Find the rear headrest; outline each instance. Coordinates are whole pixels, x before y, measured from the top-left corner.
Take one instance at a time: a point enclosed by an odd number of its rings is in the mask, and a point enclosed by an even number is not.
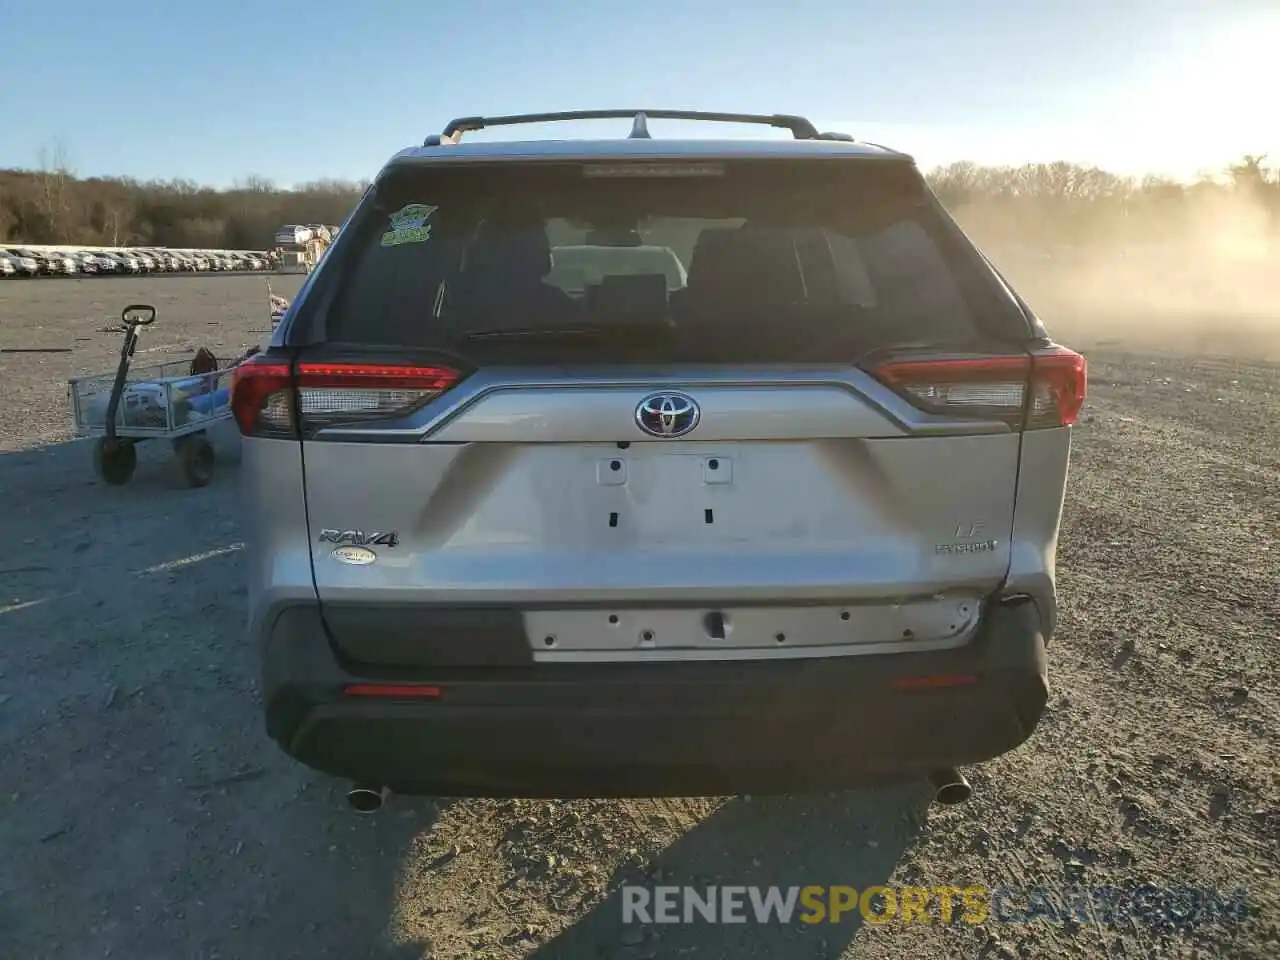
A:
[[[740,228],[715,228],[702,231],[695,245],[688,270],[687,299],[693,304],[712,306],[717,302],[723,303],[726,309],[739,309],[753,305],[790,302],[803,297],[804,288],[792,242],[786,232],[760,227],[745,226]]]
[[[592,316],[598,318],[601,323],[662,324],[667,323],[668,299],[667,278],[663,273],[654,274],[610,275],[603,278],[591,301],[590,307]]]
[[[712,282],[731,269],[736,248],[735,241],[738,235],[738,228],[709,228],[702,230],[696,241],[687,270],[687,286],[691,289],[697,286],[703,286]]]
[[[525,280],[539,280],[547,275],[551,268],[551,247],[545,231],[540,223],[493,222],[481,230],[467,256],[467,272],[479,274],[502,274],[508,279]]]

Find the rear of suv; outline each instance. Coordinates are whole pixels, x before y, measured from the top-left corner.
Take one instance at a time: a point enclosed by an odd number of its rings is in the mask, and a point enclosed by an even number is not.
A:
[[[232,403],[244,440],[244,481],[251,514],[249,631],[261,655],[266,726],[273,740],[303,764],[365,786],[419,794],[490,796],[677,795],[822,789],[911,777],[997,757],[1029,738],[1047,701],[1046,651],[1055,622],[1054,563],[1073,425],[1085,395],[1085,360],[1057,343],[941,207],[910,156],[818,131],[804,118],[650,111],[597,111],[461,120],[387,163],[261,353],[236,371]],[[460,143],[462,132],[505,124],[635,116],[631,136],[614,140]],[[794,139],[662,140],[649,137],[645,117],[772,124]]]

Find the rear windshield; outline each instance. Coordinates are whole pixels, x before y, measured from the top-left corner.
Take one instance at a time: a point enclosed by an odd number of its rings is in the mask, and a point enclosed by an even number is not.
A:
[[[846,359],[889,343],[970,344],[997,336],[1026,336],[1025,322],[974,251],[937,208],[914,168],[893,162],[774,161],[707,166],[699,175],[617,175],[624,168],[563,165],[440,168],[398,171],[358,213],[333,271],[338,277],[324,314],[324,338],[332,342],[434,349],[515,361],[593,352],[612,360],[795,362]]]

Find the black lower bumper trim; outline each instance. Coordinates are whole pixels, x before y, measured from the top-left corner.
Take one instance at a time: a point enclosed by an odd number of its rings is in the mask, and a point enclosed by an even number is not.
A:
[[[388,786],[396,792],[448,796],[644,796],[783,792],[830,789],[914,777],[934,769],[986,761],[1017,746],[1031,735],[1048,700],[1044,644],[1035,605],[993,606],[976,641],[963,649],[926,653],[765,662],[420,669],[416,675],[382,679],[413,680],[439,686],[439,699],[410,702],[344,697],[343,685],[365,679],[341,668],[326,641],[317,613],[307,607],[285,611],[265,647],[264,689],[269,733],[289,754],[308,766],[342,778]],[[974,678],[965,685],[901,689],[895,679],[942,675]]]

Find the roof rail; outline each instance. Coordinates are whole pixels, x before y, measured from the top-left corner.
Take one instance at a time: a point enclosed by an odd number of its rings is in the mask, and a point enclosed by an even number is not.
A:
[[[641,108],[625,109],[590,110],[488,117],[466,117],[452,120],[441,134],[435,134],[425,138],[424,147],[458,143],[463,133],[476,131],[495,126],[598,119],[633,119],[631,138],[646,138],[648,134],[646,123],[647,118],[758,124],[790,130],[796,139],[845,139],[839,135],[821,134],[808,119],[799,116],[778,114],[769,115]]]

